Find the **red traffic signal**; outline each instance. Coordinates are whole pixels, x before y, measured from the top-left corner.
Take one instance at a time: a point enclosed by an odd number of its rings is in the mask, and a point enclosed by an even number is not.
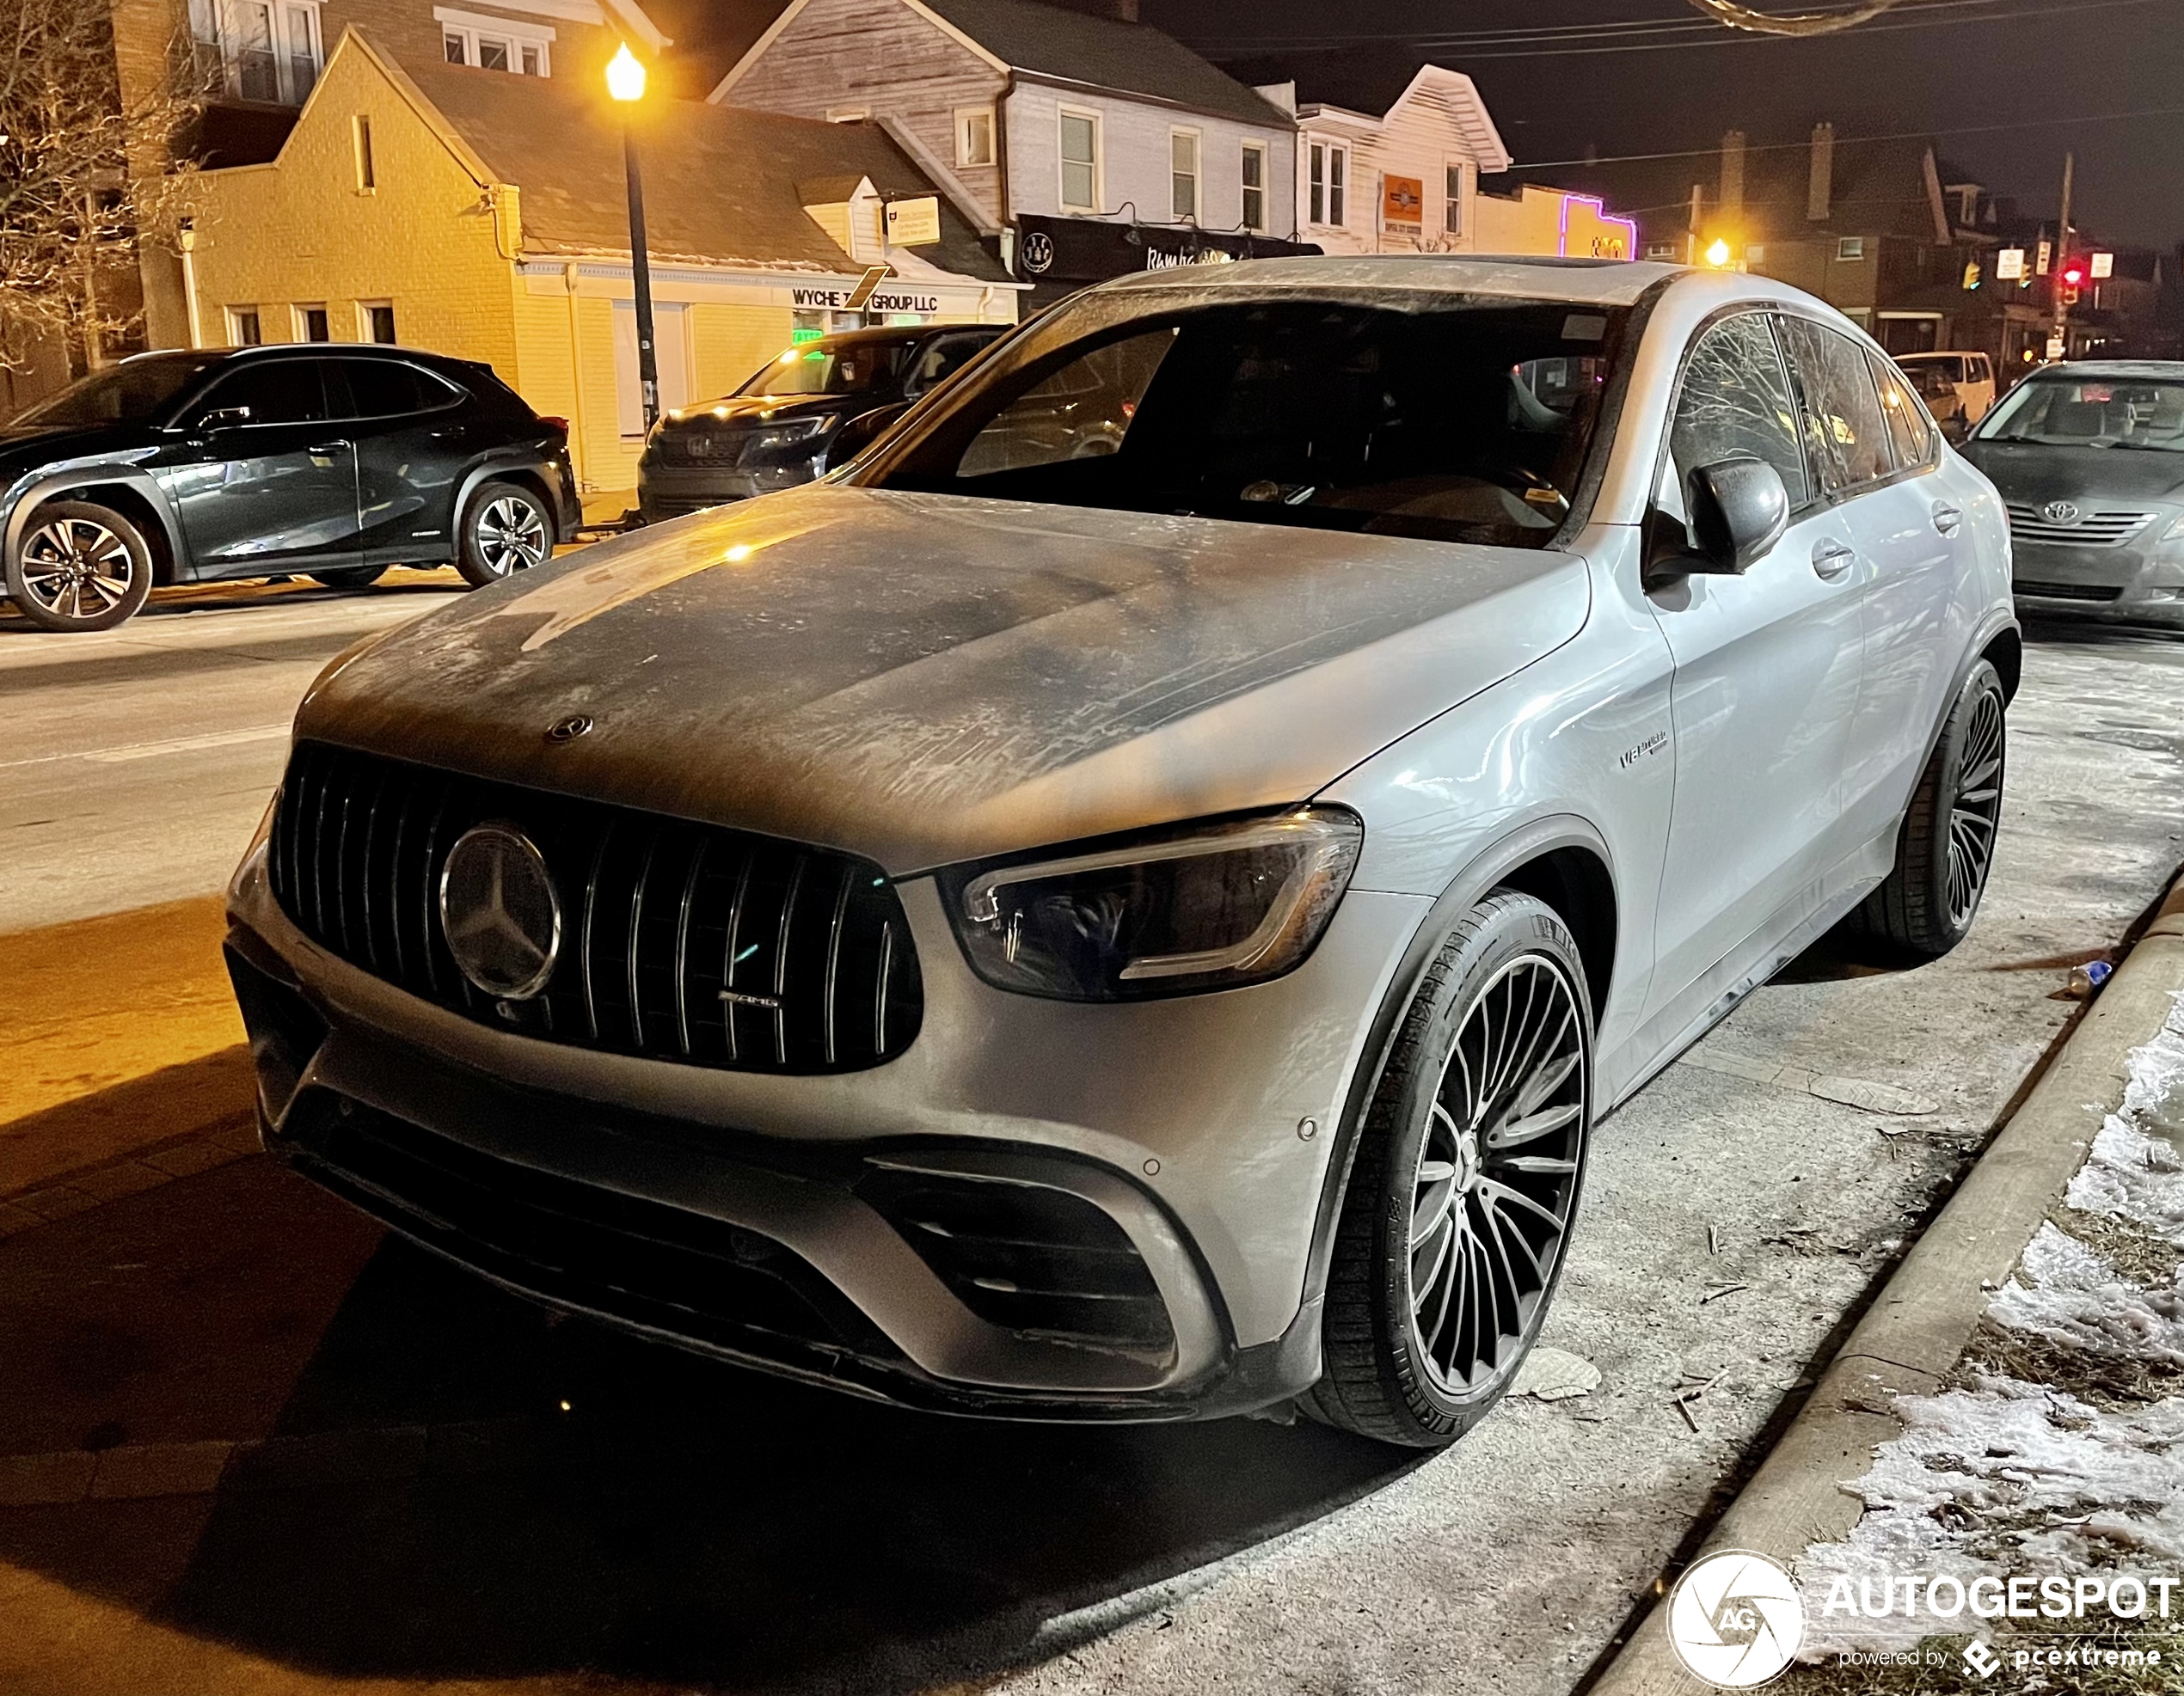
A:
[[[2063,281],[2073,289],[2080,286],[2085,279],[2086,271],[2083,262],[2073,260],[2066,264],[2061,273]]]

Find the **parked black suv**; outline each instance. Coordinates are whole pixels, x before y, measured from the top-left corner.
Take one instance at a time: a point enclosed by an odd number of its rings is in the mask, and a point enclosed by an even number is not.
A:
[[[895,326],[845,332],[798,344],[783,352],[729,396],[672,411],[657,423],[639,462],[639,513],[648,523],[809,481],[860,451],[919,398],[1011,328],[1005,325]]]
[[[389,346],[305,344],[138,355],[81,380],[0,427],[0,508],[7,596],[32,623],[59,632],[110,628],[138,611],[153,585],[301,574],[336,587],[365,586],[394,564],[456,564],[467,581],[480,585],[545,560],[580,520],[563,420],[539,417],[485,364]]]

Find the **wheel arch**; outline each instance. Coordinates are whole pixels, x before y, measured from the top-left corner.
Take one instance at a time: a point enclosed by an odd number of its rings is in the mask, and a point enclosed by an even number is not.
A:
[[[2021,631],[2015,623],[2005,623],[1991,634],[1978,652],[1978,658],[1985,658],[1995,666],[2003,683],[2005,703],[2013,702],[2021,678],[2023,646]]]
[[[462,527],[472,498],[479,487],[489,481],[505,481],[522,487],[537,499],[551,532],[554,546],[568,539],[561,534],[561,517],[558,504],[541,470],[530,459],[512,457],[506,459],[488,459],[469,468],[458,482],[451,528],[457,553],[463,546]]]
[[[1601,833],[1580,816],[1560,813],[1519,827],[1475,856],[1446,887],[1421,919],[1373,1016],[1361,1057],[1346,1093],[1314,1221],[1300,1304],[1316,1327],[1361,1127],[1386,1067],[1393,1042],[1442,935],[1461,914],[1495,889],[1507,888],[1540,899],[1564,920],[1578,943],[1597,1026],[1610,995],[1621,907],[1612,854]]]
[[[166,587],[181,580],[187,557],[175,517],[163,492],[151,475],[131,467],[86,466],[47,472],[23,487],[14,498],[4,531],[5,558],[16,560],[33,517],[40,507],[54,500],[71,499],[104,505],[129,518],[144,534],[153,555],[153,584]]]

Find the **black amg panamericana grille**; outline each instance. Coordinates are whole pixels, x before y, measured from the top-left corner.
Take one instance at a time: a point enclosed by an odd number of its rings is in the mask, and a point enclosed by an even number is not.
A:
[[[316,743],[298,744],[285,780],[269,850],[273,891],[285,913],[319,944],[380,977],[486,1024],[577,1046],[727,1068],[794,1074],[868,1068],[901,1052],[917,1034],[923,991],[914,950],[896,892],[876,866],[852,856],[733,830],[489,782]],[[467,982],[450,955],[439,911],[439,880],[450,848],[470,826],[490,820],[513,824],[539,848],[556,887],[563,921],[559,959],[543,990],[528,1001],[497,1001]]]

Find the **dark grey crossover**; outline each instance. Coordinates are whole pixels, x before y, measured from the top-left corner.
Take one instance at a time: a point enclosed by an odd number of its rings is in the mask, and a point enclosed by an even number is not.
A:
[[[661,419],[648,439],[639,465],[639,511],[648,523],[807,482],[859,452],[909,407],[1010,328],[1003,325],[887,327],[848,332],[791,346],[729,395],[672,412]]]
[[[2184,362],[2089,362],[2053,366],[2027,379],[1990,413],[1966,445],[1965,454],[1991,478],[2006,503],[2013,545],[2014,593],[2024,609],[2184,625]]]
[[[546,560],[580,518],[563,420],[540,417],[483,364],[387,346],[310,345],[143,354],[82,379],[0,428],[0,508],[6,594],[33,624],[54,631],[105,630],[133,615],[155,585],[302,574],[338,588],[367,585],[395,564],[456,564],[468,582],[481,585]]]

